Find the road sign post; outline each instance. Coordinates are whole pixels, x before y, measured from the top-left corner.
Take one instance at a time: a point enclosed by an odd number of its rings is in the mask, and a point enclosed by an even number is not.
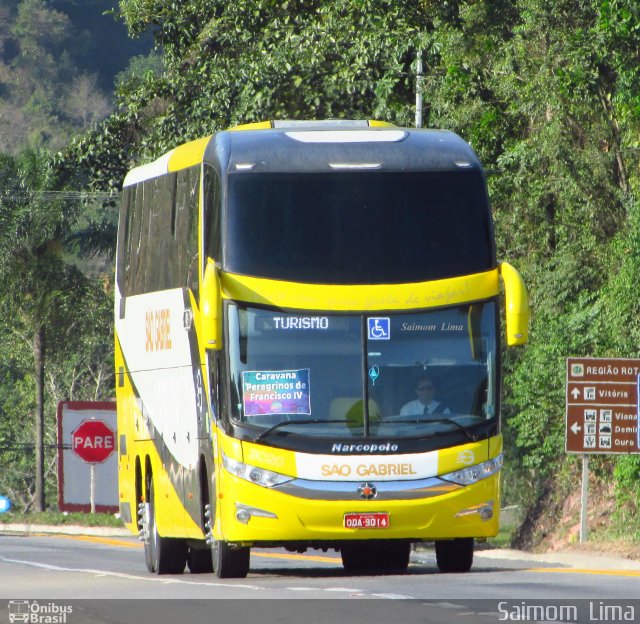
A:
[[[587,520],[588,516],[588,511],[587,507],[588,501],[588,496],[589,454],[581,454],[582,462],[582,473],[581,496],[581,512],[580,516],[581,520],[580,525],[580,543],[585,543],[588,538],[588,524]]]
[[[621,454],[640,453],[640,435],[638,431],[638,415],[640,411],[640,359],[606,358],[572,358],[567,358],[566,403],[566,424],[565,447],[567,453],[579,453],[582,457],[581,519],[580,540],[581,544],[587,540],[588,459],[589,454]]]
[[[93,462],[90,466],[90,513],[95,515],[96,511],[96,482],[95,465]]]
[[[90,464],[90,512],[95,514],[96,486],[95,464],[104,462],[115,451],[115,434],[107,424],[100,420],[85,420],[72,434],[72,449],[81,459]]]

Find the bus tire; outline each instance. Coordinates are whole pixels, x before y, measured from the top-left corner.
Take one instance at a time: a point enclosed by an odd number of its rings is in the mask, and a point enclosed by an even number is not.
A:
[[[228,542],[222,541],[214,540],[211,547],[213,568],[218,578],[245,578],[249,572],[250,554],[250,547],[233,547]]]
[[[146,533],[144,544],[146,565],[149,571],[158,575],[167,574],[182,574],[185,568],[187,553],[187,546],[185,540],[181,539],[162,537],[158,534],[155,509],[155,501],[153,479],[149,485],[149,508]]]
[[[447,573],[462,573],[467,572],[471,569],[473,561],[474,545],[474,538],[458,538],[451,540],[443,540],[435,542],[436,561],[440,572]]]
[[[190,571],[193,574],[211,573],[213,571],[212,552],[208,547],[203,549],[197,549],[190,546],[187,556],[187,564]]]
[[[344,569],[348,572],[361,572],[371,570],[373,562],[371,550],[372,546],[366,542],[356,542],[343,545],[340,550]]]

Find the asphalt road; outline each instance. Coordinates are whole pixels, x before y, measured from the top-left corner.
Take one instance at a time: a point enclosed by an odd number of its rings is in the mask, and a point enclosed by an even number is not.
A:
[[[270,550],[252,550],[250,573],[246,579],[219,580],[213,574],[156,576],[146,571],[142,546],[135,538],[70,535],[4,535],[0,535],[0,622],[18,622],[15,611],[49,607],[48,620],[40,619],[41,624],[80,624],[84,622],[192,622],[286,622],[308,624],[336,622],[435,622],[491,622],[514,620],[551,621],[559,621],[548,616],[568,615],[563,621],[585,622],[604,621],[640,621],[640,569],[624,569],[615,562],[587,561],[562,563],[537,561],[522,554],[514,559],[496,556],[494,551],[477,551],[473,568],[468,574],[440,574],[432,550],[413,551],[408,573],[395,575],[354,575],[344,571],[338,554],[312,551],[302,555]],[[66,605],[73,609],[69,614],[59,612]]]

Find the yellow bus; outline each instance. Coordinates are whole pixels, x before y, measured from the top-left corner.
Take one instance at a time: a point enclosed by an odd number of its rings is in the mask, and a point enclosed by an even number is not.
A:
[[[528,308],[526,289],[513,266],[497,262],[485,176],[475,153],[460,137],[448,131],[405,129],[374,121],[285,121],[248,124],[179,146],[153,162],[133,169],[125,178],[119,224],[116,278],[115,323],[120,511],[125,524],[144,541],[147,570],[158,574],[215,572],[219,578],[247,576],[251,548],[280,547],[296,553],[310,549],[337,550],[347,571],[406,570],[414,542],[435,542],[437,565],[441,571],[462,572],[471,568],[475,541],[497,534],[500,504],[499,477],[503,456],[500,428],[500,301],[506,304],[506,339],[509,346],[527,341]]]

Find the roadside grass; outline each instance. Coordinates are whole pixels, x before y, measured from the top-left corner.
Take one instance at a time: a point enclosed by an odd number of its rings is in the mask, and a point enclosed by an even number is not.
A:
[[[94,514],[86,513],[66,513],[54,511],[38,512],[28,512],[30,513],[8,511],[10,512],[0,514],[0,524],[17,524],[50,525],[54,526],[65,525],[75,525],[91,527],[108,527],[119,528],[124,526],[121,520],[113,514],[99,513]]]
[[[514,530],[510,529],[503,530],[501,529],[498,534],[494,537],[487,539],[486,543],[487,547],[497,549],[507,549],[511,548],[512,541]]]
[[[512,542],[521,520],[522,512],[521,508],[514,506],[510,506],[500,510],[500,525],[499,532],[495,537],[489,538],[485,543],[487,548],[500,549],[507,549],[512,547]]]

